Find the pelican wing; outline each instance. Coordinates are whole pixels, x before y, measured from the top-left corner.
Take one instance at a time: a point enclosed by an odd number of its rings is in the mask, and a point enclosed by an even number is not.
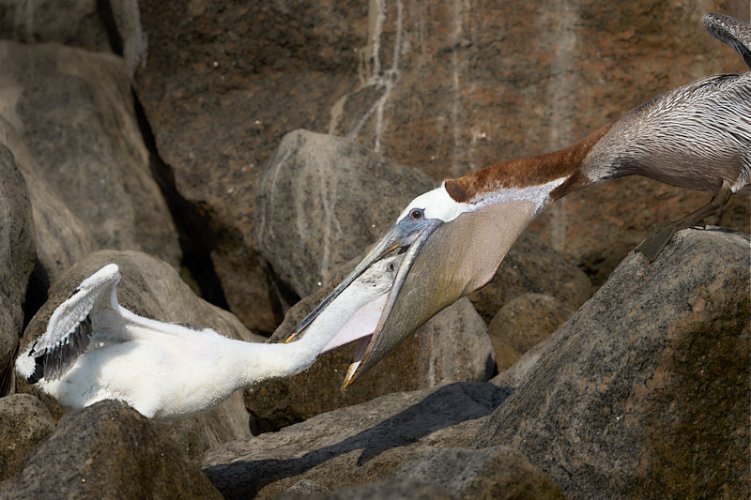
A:
[[[70,297],[58,306],[51,315],[46,331],[35,341],[27,351],[21,354],[16,364],[18,372],[25,377],[29,383],[35,383],[41,379],[53,380],[58,378],[69,369],[81,353],[85,352],[88,346],[93,332],[92,323],[92,315],[100,308],[112,308],[114,299],[114,290],[121,277],[115,264],[109,264],[86,279],[74,290]]]
[[[407,274],[401,278],[398,274],[395,282],[403,281],[403,285],[392,288],[378,326],[362,361],[345,385],[375,364],[397,345],[437,313],[461,297],[468,294],[487,283],[493,276],[511,246],[534,216],[533,204],[522,200],[488,205],[473,212],[468,212],[437,228],[424,243],[411,246],[398,272]]]
[[[746,64],[751,68],[751,26],[732,17],[715,13],[707,13],[704,18],[705,29],[713,36],[734,49],[742,56]]]

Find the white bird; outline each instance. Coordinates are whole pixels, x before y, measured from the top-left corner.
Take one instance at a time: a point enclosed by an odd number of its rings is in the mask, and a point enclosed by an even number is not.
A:
[[[290,376],[305,370],[321,353],[355,339],[368,336],[374,330],[395,272],[397,258],[383,261],[361,276],[306,328],[300,340],[286,344],[251,343],[227,338],[210,329],[198,330],[176,324],[162,322],[140,316],[117,304],[116,288],[121,278],[117,265],[108,264],[82,282],[64,302],[57,307],[51,316],[46,330],[16,359],[15,368],[17,373],[67,407],[81,408],[109,398],[124,401],[146,417],[178,417],[213,407],[227,398],[234,390],[267,378]]]

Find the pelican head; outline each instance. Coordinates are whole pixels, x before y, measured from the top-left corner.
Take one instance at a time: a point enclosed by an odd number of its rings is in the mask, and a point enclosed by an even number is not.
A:
[[[534,204],[526,200],[506,200],[502,203],[492,203],[487,200],[463,202],[454,200],[444,184],[415,198],[399,216],[397,220],[352,271],[300,324],[295,331],[301,331],[325,309],[364,272],[377,262],[394,252],[402,254],[377,325],[365,349],[358,349],[344,381],[345,388],[438,312],[458,299],[483,285],[492,278],[505,253],[534,213]]]

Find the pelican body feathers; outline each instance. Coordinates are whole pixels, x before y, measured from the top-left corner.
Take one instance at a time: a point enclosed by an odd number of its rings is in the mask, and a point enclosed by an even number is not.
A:
[[[147,417],[177,417],[210,408],[220,403],[237,389],[266,378],[289,376],[306,369],[321,352],[372,333],[394,275],[396,258],[387,258],[366,272],[309,325],[300,340],[287,344],[250,343],[225,337],[210,329],[197,329],[142,317],[119,305],[116,290],[121,278],[117,265],[109,264],[83,281],[70,297],[57,307],[50,318],[46,331],[17,358],[15,367],[18,374],[66,406],[80,408],[105,399],[116,399],[126,402]]]

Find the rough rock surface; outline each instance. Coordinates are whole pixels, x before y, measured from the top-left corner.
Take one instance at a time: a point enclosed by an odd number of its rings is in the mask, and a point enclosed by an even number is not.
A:
[[[174,265],[179,263],[181,253],[176,230],[166,204],[150,170],[149,157],[136,119],[128,74],[121,59],[108,54],[94,53],[53,44],[23,45],[11,42],[0,42],[0,65],[3,69],[3,85],[5,89],[0,100],[2,115],[17,131],[44,177],[54,187],[70,210],[89,227],[98,247],[146,251]]]
[[[20,473],[0,485],[0,497],[9,499],[24,498],[96,498],[116,492],[117,496],[124,498],[222,498],[211,484],[170,437],[165,434],[159,426],[125,405],[112,401],[105,401],[88,408],[73,412],[63,417],[54,432],[37,450]]]
[[[0,143],[0,396],[4,395],[9,388],[12,378],[10,368],[22,329],[24,316],[23,309],[28,281],[34,266],[34,227],[28,191],[24,180],[15,163],[12,153]]]
[[[523,354],[548,337],[562,325],[574,311],[555,298],[548,295],[531,293],[522,295],[511,300],[499,310],[492,320],[488,328],[488,333],[493,344],[499,370],[504,370],[514,364]]]
[[[527,499],[561,499],[565,498],[557,485],[534,466],[519,452],[509,448],[499,446],[480,449],[448,447],[435,450],[431,448],[421,450],[400,466],[397,476],[404,476],[443,486],[460,498]]]
[[[291,487],[280,496],[280,500],[289,500],[311,498],[311,492],[314,498],[330,500],[360,500],[386,498],[390,500],[453,500],[458,497],[451,494],[448,489],[435,485],[409,479],[402,479],[390,478],[361,485],[340,489],[332,492],[322,491],[318,485],[305,480],[300,481]]]
[[[47,322],[52,312],[82,280],[106,264],[112,262],[118,264],[122,278],[118,288],[118,299],[120,304],[138,314],[161,321],[186,323],[200,327],[209,327],[228,337],[250,341],[260,341],[264,339],[251,333],[231,314],[215,307],[198,298],[169,265],[145,254],[128,251],[100,251],[90,255],[65,272],[57,283],[51,288],[48,301],[31,320],[22,339],[22,347],[46,329]],[[228,400],[216,408],[191,417],[166,423],[169,433],[192,457],[220,443],[235,439],[245,439],[250,437],[247,412],[244,406],[241,392],[237,392]],[[49,397],[19,381],[19,389],[25,392],[34,391],[58,416],[63,409]]]
[[[423,449],[411,451],[393,476],[386,479],[324,493],[318,492],[315,497],[330,500],[387,498],[392,499],[473,499],[477,498],[531,500],[564,498],[558,486],[532,465],[519,452],[503,447],[492,447],[479,450],[469,448],[448,447],[433,449]],[[296,494],[299,483],[316,484],[302,479],[281,496],[286,499],[304,497]]]
[[[366,373],[344,392],[339,389],[348,366],[352,359],[354,347],[345,346],[324,355],[308,370],[293,377],[269,381],[249,387],[245,392],[246,406],[252,412],[255,432],[273,430],[333,409],[363,402],[388,393],[428,388],[455,381],[487,381],[495,372],[495,359],[486,326],[467,299],[463,299],[438,314],[374,368]],[[328,290],[323,290],[319,293],[307,298],[291,309],[284,322],[275,333],[270,341],[280,341],[286,338],[297,324],[322,298]]]
[[[468,444],[486,416],[504,400],[508,393],[487,383],[454,383],[434,389],[390,394],[359,405],[339,409],[273,433],[263,434],[246,443],[229,443],[209,452],[203,459],[203,470],[225,497],[238,498],[256,495],[260,498],[269,498],[304,485],[309,490],[328,491],[388,478],[414,480],[458,492],[503,475],[491,462],[504,463],[493,450],[473,450]],[[439,450],[445,448],[462,448],[435,459],[432,468],[456,466],[456,455],[464,455],[463,481],[452,473],[440,474],[431,471],[429,450]],[[518,477],[519,483],[537,481],[553,486],[545,477],[528,464],[523,468],[528,477]],[[523,459],[509,458],[508,462],[527,463]]]
[[[569,497],[747,497],[751,492],[751,466],[749,456],[748,403],[751,347],[749,282],[751,269],[749,236],[712,230],[702,231],[681,231],[652,265],[640,254],[630,254],[597,293],[548,342],[533,368],[477,435],[476,446],[507,445],[517,449],[558,482]]]
[[[262,255],[272,264],[277,275],[300,296],[304,297],[330,283],[335,269],[357,256],[368,246],[378,240],[412,198],[434,187],[436,183],[420,172],[394,163],[350,140],[304,131],[295,131],[285,136],[265,170],[259,186],[258,231],[258,247]]]
[[[44,0],[24,1],[6,0],[0,3],[0,39],[7,39],[30,44],[45,42],[53,42],[85,48],[94,51],[110,51],[110,46],[106,31],[99,14],[97,0]]]
[[[0,399],[0,482],[21,471],[26,460],[37,445],[42,440],[54,430],[54,420],[44,405],[34,396],[26,394],[15,394]]]
[[[2,115],[0,110],[0,142],[12,152],[17,165],[27,184],[34,219],[36,254],[40,267],[37,271],[44,274],[36,285],[43,289],[63,271],[96,247],[93,235],[89,226],[72,212],[62,199],[53,183],[46,177],[43,171],[37,164],[27,147],[13,126]]]

